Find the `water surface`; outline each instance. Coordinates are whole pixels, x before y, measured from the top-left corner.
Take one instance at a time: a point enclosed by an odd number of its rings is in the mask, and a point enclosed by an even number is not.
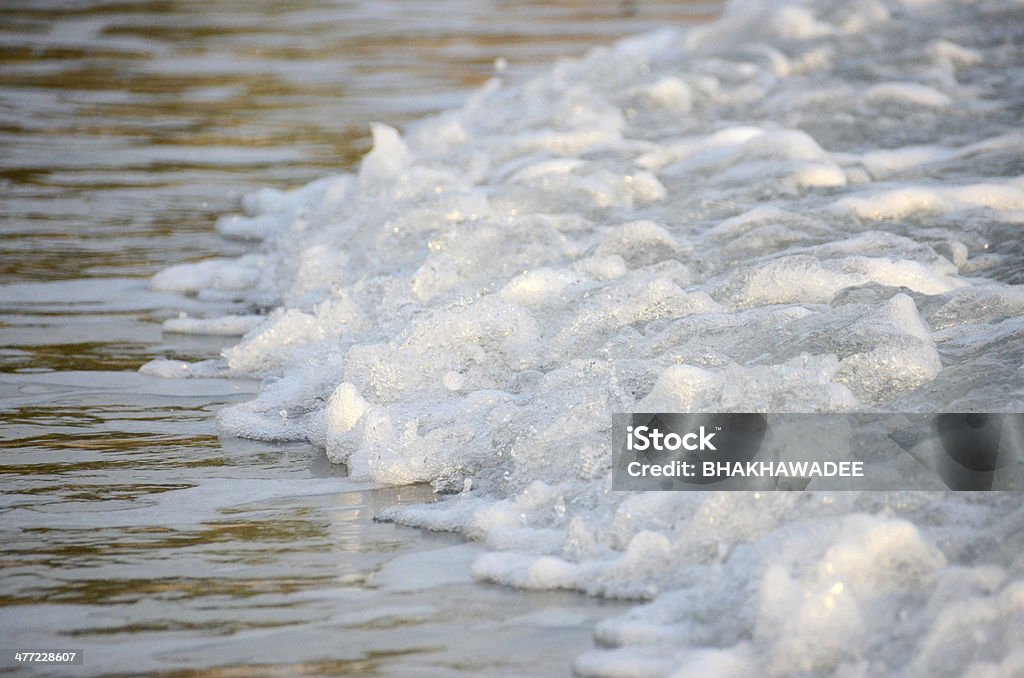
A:
[[[200,675],[537,674],[567,673],[570,659],[591,645],[591,625],[621,607],[571,594],[532,594],[472,583],[467,568],[480,547],[372,520],[380,506],[434,500],[429,487],[381,488],[353,483],[312,446],[255,443],[219,438],[213,415],[221,406],[249,398],[259,384],[240,380],[167,381],[139,374],[136,368],[156,356],[198,360],[216,356],[229,340],[163,334],[159,321],[184,311],[197,316],[256,311],[230,299],[205,301],[149,291],[146,277],[173,263],[243,253],[252,245],[220,239],[211,228],[215,217],[236,209],[239,195],[260,186],[290,187],[351,165],[368,149],[368,122],[379,121],[399,127],[425,114],[456,105],[493,74],[496,57],[509,61],[511,78],[522,80],[557,57],[660,25],[705,20],[714,3],[641,2],[315,2],[298,5],[261,0],[127,2],[80,0],[73,2],[6,1],[0,8],[0,511],[0,647],[85,649],[85,664],[74,675],[156,673],[200,669]]]

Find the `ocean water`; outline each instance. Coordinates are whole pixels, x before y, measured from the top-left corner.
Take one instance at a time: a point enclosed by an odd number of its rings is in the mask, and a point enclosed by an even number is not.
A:
[[[401,128],[428,114],[460,105],[498,69],[523,81],[562,55],[583,55],[589,47],[662,25],[707,21],[715,3],[502,3],[315,2],[292,6],[274,2],[30,2],[0,5],[0,544],[0,648],[76,648],[84,651],[84,665],[69,670],[76,675],[309,675],[568,674],[574,656],[594,647],[594,624],[630,606],[569,591],[525,593],[473,579],[469,565],[487,549],[466,539],[375,520],[386,508],[434,502],[434,488],[422,483],[399,487],[350,477],[311,442],[246,441],[218,426],[217,412],[252,399],[274,376],[239,372],[204,380],[167,380],[137,369],[159,358],[198,363],[217,358],[270,312],[271,299],[255,300],[245,291],[161,291],[150,280],[170,265],[251,255],[259,249],[251,240],[224,237],[213,228],[216,218],[238,210],[241,196],[262,186],[295,187],[353,166],[371,146],[370,124],[378,120]],[[21,673],[52,675],[60,670],[20,667]]]
[[[462,106],[398,130],[381,123],[359,167],[287,192],[268,187],[244,197],[242,213],[218,220],[219,232],[260,243],[247,255],[169,267],[152,277],[153,289],[271,309],[262,319],[189,319],[189,332],[219,331],[225,322],[255,325],[215,360],[152,360],[141,373],[191,381],[244,375],[264,378],[256,397],[218,411],[220,430],[248,440],[313,442],[357,479],[397,486],[428,482],[442,494],[438,502],[388,507],[378,515],[401,524],[461,534],[486,549],[469,566],[475,579],[527,591],[578,591],[636,606],[596,625],[597,648],[578,654],[572,666],[580,676],[1024,676],[1024,503],[1019,493],[869,492],[717,493],[635,493],[610,491],[612,411],[1020,411],[1024,400],[1024,307],[1020,231],[1024,218],[1024,5],[1015,0],[758,1],[730,3],[719,21],[695,29],[669,27],[559,62],[525,83],[496,74]]]

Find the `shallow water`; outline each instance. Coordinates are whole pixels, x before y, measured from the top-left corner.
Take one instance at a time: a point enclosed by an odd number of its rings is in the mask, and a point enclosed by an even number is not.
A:
[[[735,0],[715,23],[693,29],[656,31],[557,65],[518,86],[495,77],[458,108],[410,125],[403,134],[381,124],[360,167],[287,192],[263,190],[244,199],[245,214],[218,221],[220,231],[264,240],[255,254],[170,267],[153,276],[153,288],[217,297],[236,294],[276,309],[256,329],[213,361],[154,360],[140,371],[166,377],[271,375],[253,400],[220,409],[222,429],[253,440],[316,441],[355,478],[395,485],[425,482],[452,494],[432,503],[385,507],[380,514],[401,524],[459,532],[487,547],[470,565],[476,578],[528,590],[571,590],[651,601],[594,625],[598,646],[573,660],[577,674],[596,676],[1017,676],[1024,674],[1024,509],[1019,492],[835,492],[812,478],[801,492],[611,492],[614,412],[1020,412],[1024,403],[1024,289],[1015,284],[1020,248],[1007,246],[1024,218],[1022,109],[1022,6],[1013,0],[906,2],[902,0]],[[852,454],[900,488],[927,470],[911,435],[876,435],[858,417],[777,441],[782,452],[814,459]],[[1000,468],[1015,488],[1024,464]],[[240,321],[204,320],[201,330]]]
[[[554,58],[661,24],[704,20],[715,3],[489,3],[317,2],[298,8],[274,2],[84,2],[9,2],[0,7],[0,471],[4,476],[0,501],[0,646],[84,648],[84,673],[138,673],[203,668],[211,675],[246,673],[315,674],[566,673],[571,659],[590,646],[593,622],[622,608],[574,594],[526,593],[472,583],[467,568],[478,547],[372,519],[379,507],[431,500],[429,488],[382,489],[352,482],[310,446],[255,443],[219,438],[212,414],[222,406],[251,398],[258,383],[240,380],[166,381],[137,373],[138,366],[157,356],[202,361],[233,341],[163,334],[159,322],[182,311],[202,315],[255,310],[231,299],[202,301],[148,290],[146,277],[176,262],[243,253],[249,246],[214,235],[212,219],[236,208],[240,193],[261,185],[292,186],[353,163],[369,147],[367,124],[374,119],[398,126],[430,112],[456,105],[491,74],[495,57],[506,57],[515,80]]]

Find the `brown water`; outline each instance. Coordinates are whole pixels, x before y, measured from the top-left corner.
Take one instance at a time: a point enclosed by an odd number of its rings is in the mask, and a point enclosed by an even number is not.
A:
[[[429,487],[390,489],[355,484],[313,447],[219,439],[213,415],[220,406],[250,397],[258,384],[231,380],[166,381],[138,374],[137,366],[157,356],[197,360],[216,356],[226,340],[161,334],[160,321],[183,310],[195,315],[249,310],[232,301],[208,302],[148,291],[145,278],[171,263],[244,252],[249,245],[221,239],[211,229],[214,218],[235,208],[241,193],[265,185],[286,188],[352,165],[368,147],[368,122],[376,120],[399,127],[424,114],[457,105],[492,73],[495,57],[509,60],[511,80],[523,79],[556,58],[660,25],[705,20],[716,3],[658,2],[363,1],[291,3],[263,0],[178,1],[57,0],[0,3],[0,595],[0,648],[75,648],[84,650],[85,665],[61,671],[72,675],[158,673],[202,669],[198,675],[476,674],[555,675],[568,673],[571,658],[590,647],[593,622],[622,608],[573,594],[527,593],[473,583],[467,565],[481,547],[372,520],[379,506],[433,500]]]

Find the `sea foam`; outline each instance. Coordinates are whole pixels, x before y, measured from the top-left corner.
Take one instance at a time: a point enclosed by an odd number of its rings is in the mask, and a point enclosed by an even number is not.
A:
[[[264,317],[168,321],[168,331],[247,333],[219,362],[195,364],[161,361],[143,369],[162,376],[249,375],[265,378],[259,397],[219,413],[228,434],[270,440],[310,439],[358,478],[390,484],[428,482],[449,496],[434,505],[391,509],[389,518],[428,529],[457,531],[487,546],[470,569],[481,580],[534,589],[562,589],[649,601],[597,627],[598,648],[579,657],[573,669],[584,675],[1020,676],[1024,667],[1024,509],[1019,495],[951,493],[634,493],[609,491],[612,411],[1020,411],[1024,402],[1024,307],[1019,229],[1023,220],[1024,4],[1010,0],[741,1],[708,26],[643,35],[556,65],[547,73],[515,87],[496,77],[458,109],[422,121],[404,133],[375,124],[373,149],[357,169],[293,191],[261,190],[243,200],[244,213],[218,222],[224,235],[263,241],[252,255],[176,266],[154,277],[153,287],[275,309]]]

